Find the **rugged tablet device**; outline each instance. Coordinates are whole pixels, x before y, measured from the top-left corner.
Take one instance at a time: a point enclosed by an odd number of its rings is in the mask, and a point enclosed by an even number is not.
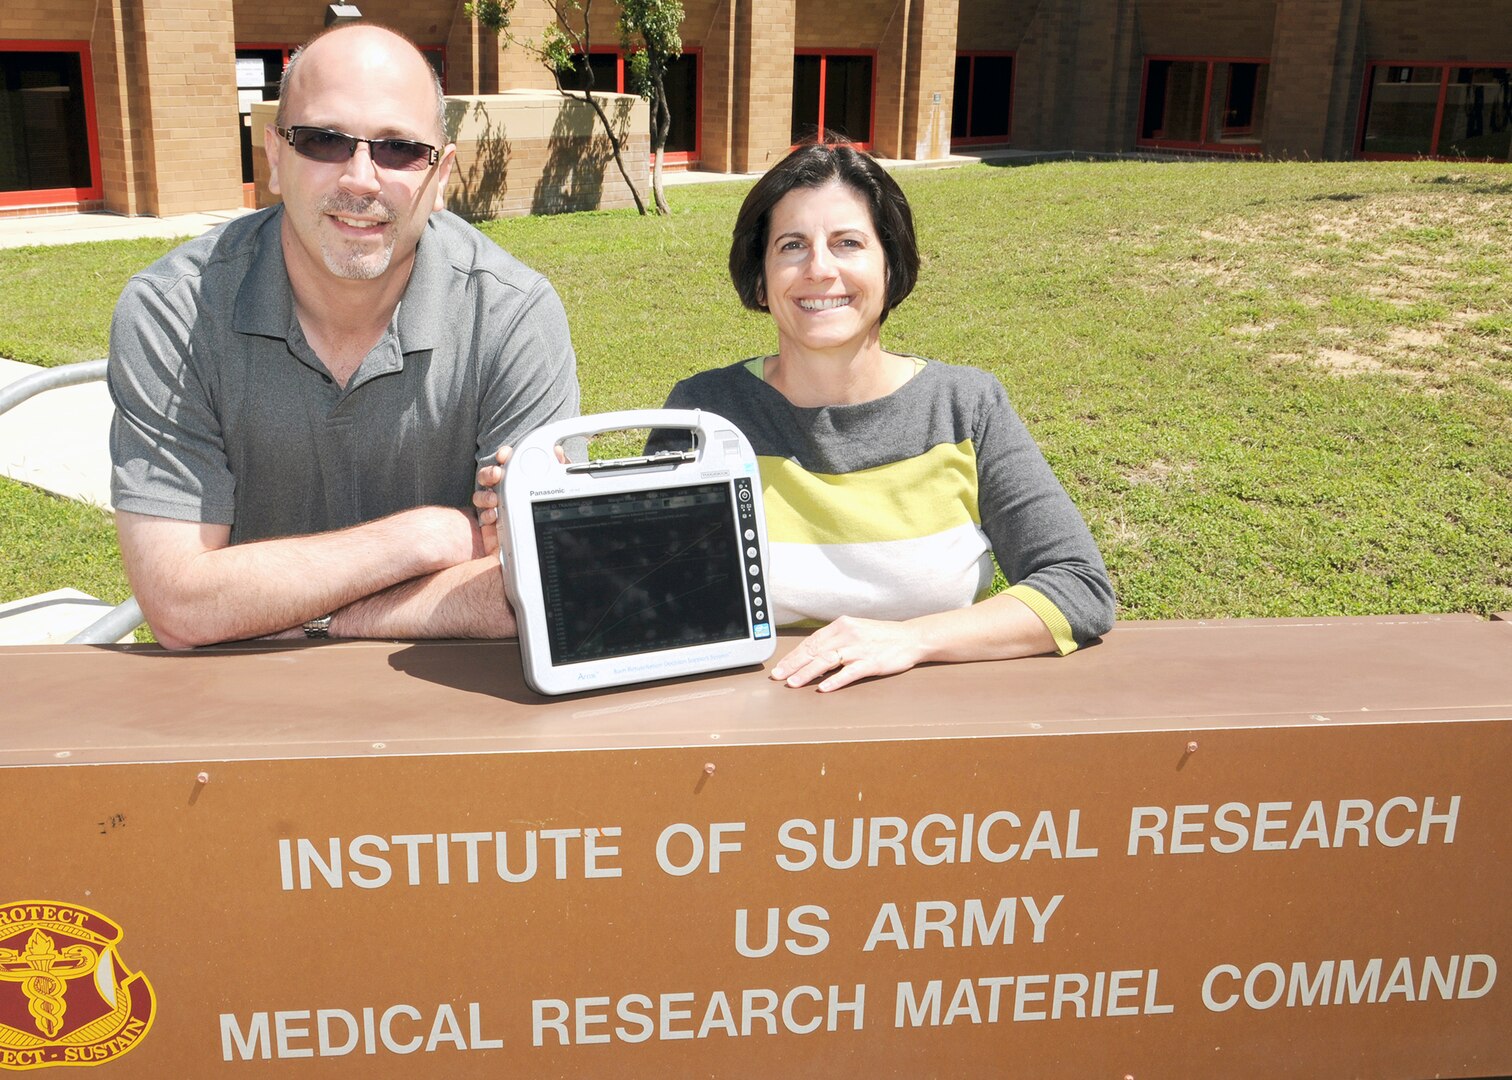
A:
[[[748,440],[731,422],[714,414],[695,410],[638,410],[579,417],[540,427],[516,446],[501,483],[498,529],[505,584],[516,615],[526,681],[542,694],[559,694],[761,663],[775,648],[766,590],[767,544],[756,460]],[[623,429],[684,430],[692,432],[692,448],[635,457],[573,463],[560,461],[556,448],[566,440]]]

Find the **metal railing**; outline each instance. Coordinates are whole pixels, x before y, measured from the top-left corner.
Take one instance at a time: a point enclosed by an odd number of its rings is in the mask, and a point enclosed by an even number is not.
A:
[[[0,416],[34,396],[49,390],[103,380],[106,374],[107,360],[101,359],[48,369],[22,378],[0,389]],[[145,622],[141,608],[132,596],[68,640],[70,644],[107,644],[117,642]]]

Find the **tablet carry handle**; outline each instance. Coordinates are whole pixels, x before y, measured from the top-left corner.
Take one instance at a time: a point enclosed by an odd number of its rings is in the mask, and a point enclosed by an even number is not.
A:
[[[695,435],[695,451],[707,442],[710,432],[704,421],[718,418],[701,410],[671,409],[643,409],[620,411],[568,418],[552,422],[534,430],[515,447],[516,454],[523,449],[539,447],[551,452],[557,444],[576,438],[587,439],[604,433],[623,430],[646,429],[655,431],[671,429],[692,431]]]

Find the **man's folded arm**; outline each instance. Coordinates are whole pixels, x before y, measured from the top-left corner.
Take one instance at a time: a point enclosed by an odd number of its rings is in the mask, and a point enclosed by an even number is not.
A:
[[[424,506],[338,531],[230,545],[230,527],[118,511],[116,529],[129,582],[158,641],[170,649],[271,635],[335,611],[334,632],[354,637],[358,628],[379,628],[364,636],[451,636],[452,625],[426,626],[425,610],[433,619],[456,620],[458,606],[483,605],[491,585],[481,571],[484,564],[500,579],[496,561],[484,558],[477,526],[463,510]],[[381,594],[403,584],[412,587],[387,597]],[[348,616],[342,610],[366,600]],[[504,608],[501,580],[496,594]]]
[[[503,589],[503,578],[497,556],[488,555],[392,586],[356,601],[334,613],[329,635],[344,638],[500,638],[517,636],[516,623]]]

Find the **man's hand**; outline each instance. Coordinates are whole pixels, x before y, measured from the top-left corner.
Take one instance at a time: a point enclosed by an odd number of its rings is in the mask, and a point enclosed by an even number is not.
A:
[[[498,489],[502,481],[505,469],[512,453],[512,448],[506,445],[500,447],[495,456],[495,464],[481,466],[476,475],[477,490],[473,494],[472,502],[477,512],[476,519],[481,532],[485,551],[491,555],[496,554],[498,549],[497,523],[499,518],[500,499]]]
[[[485,550],[490,554],[496,554],[498,547],[497,526],[501,509],[499,489],[509,460],[512,454],[512,448],[506,445],[500,447],[495,456],[495,463],[480,467],[476,475],[477,490],[473,494],[472,501],[477,513],[477,522],[482,531]],[[568,460],[566,450],[559,444],[554,449],[558,462],[565,464]]]

